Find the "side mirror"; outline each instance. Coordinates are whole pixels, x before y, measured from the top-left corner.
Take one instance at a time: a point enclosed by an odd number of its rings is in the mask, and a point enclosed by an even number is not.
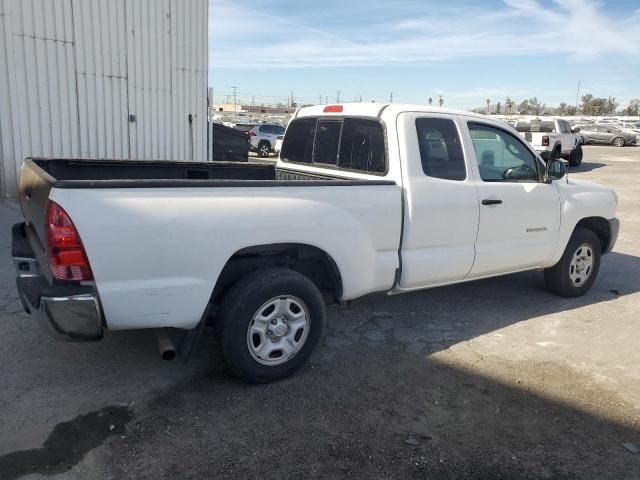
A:
[[[580,131],[580,128],[578,127],[573,127],[572,130],[572,132],[577,133],[581,132]]]
[[[546,168],[547,180],[559,180],[566,176],[567,168],[565,162],[561,160],[557,160],[548,161]]]

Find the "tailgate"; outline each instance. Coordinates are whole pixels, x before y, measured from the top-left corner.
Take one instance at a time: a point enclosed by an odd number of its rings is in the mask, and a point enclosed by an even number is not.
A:
[[[51,189],[55,179],[34,162],[30,159],[26,159],[21,170],[17,194],[26,223],[24,227],[24,233],[28,241],[32,248],[34,256],[40,265],[47,265],[47,260],[45,255],[43,242],[44,238],[45,212]],[[50,274],[47,269],[42,268],[44,274],[48,276]]]

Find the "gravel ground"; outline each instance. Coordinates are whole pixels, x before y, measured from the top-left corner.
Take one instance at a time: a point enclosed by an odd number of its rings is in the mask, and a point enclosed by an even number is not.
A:
[[[611,184],[619,194],[622,229],[615,251],[604,258],[598,281],[587,297],[562,300],[545,292],[540,273],[532,272],[399,296],[372,296],[354,302],[349,308],[331,307],[324,344],[309,365],[292,378],[272,385],[250,386],[237,382],[225,372],[212,334],[207,330],[190,364],[161,362],[152,333],[117,333],[96,344],[62,344],[47,338],[21,309],[13,283],[13,268],[10,261],[10,225],[20,217],[15,203],[0,204],[0,315],[2,368],[0,378],[0,478],[210,478],[640,478],[640,402],[640,351],[637,347],[640,276],[640,188],[635,180],[640,173],[640,148],[586,147],[583,166],[569,176]]]

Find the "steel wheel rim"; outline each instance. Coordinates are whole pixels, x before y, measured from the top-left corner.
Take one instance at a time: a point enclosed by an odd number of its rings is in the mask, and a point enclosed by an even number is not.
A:
[[[620,147],[624,145],[624,140],[620,138],[616,138],[614,141],[614,145],[618,147]]]
[[[569,276],[573,286],[579,287],[584,285],[592,275],[594,262],[594,252],[592,246],[587,244],[582,244],[577,248],[572,257],[569,268]]]
[[[299,298],[288,295],[273,297],[263,304],[255,313],[247,329],[247,347],[254,360],[263,365],[275,366],[285,363],[295,356],[303,347],[308,337],[310,326],[310,315],[307,306]]]

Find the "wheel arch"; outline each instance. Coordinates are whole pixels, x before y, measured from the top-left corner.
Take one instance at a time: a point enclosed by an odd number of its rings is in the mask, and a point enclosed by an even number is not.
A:
[[[576,223],[573,232],[577,228],[584,228],[593,231],[599,238],[601,245],[601,253],[608,251],[609,242],[611,241],[611,228],[609,222],[604,218],[595,216],[593,217],[589,217],[583,218]]]
[[[274,244],[263,244],[242,248],[229,257],[217,279],[211,298],[211,302],[218,303],[225,293],[241,278],[249,272],[276,266],[288,268],[303,274],[308,278],[326,295],[336,300],[341,298],[343,291],[343,282],[341,273],[335,260],[325,251],[318,247],[302,243],[276,243]]]

